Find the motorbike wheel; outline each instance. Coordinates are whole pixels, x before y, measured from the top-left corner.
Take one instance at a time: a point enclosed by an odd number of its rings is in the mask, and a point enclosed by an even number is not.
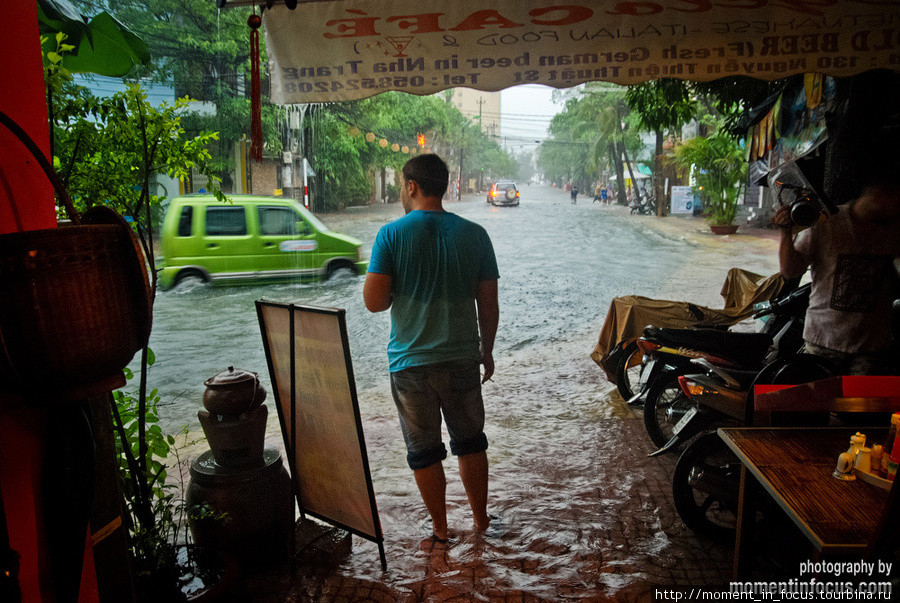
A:
[[[643,409],[645,426],[648,434],[653,442],[657,447],[662,447],[672,438],[674,427],[678,422],[695,404],[681,390],[678,383],[678,374],[669,372],[661,374],[650,387],[645,399]]]
[[[715,432],[709,432],[695,439],[682,453],[675,467],[673,475],[673,499],[676,510],[687,527],[697,534],[717,539],[733,538],[736,529],[741,463]]]
[[[758,384],[782,384],[787,385],[804,383],[827,378],[837,374],[837,369],[831,362],[824,358],[810,354],[801,353],[795,355],[777,359],[768,364],[758,373],[753,382],[754,386]],[[750,393],[754,391],[751,385]]]
[[[756,385],[770,384],[789,385],[800,384],[828,378],[838,374],[837,368],[827,359],[811,354],[802,353],[777,359],[766,365],[756,376],[748,391],[748,408],[752,410],[754,402],[753,398]]]
[[[642,366],[641,361],[643,354],[637,345],[637,341],[631,341],[623,350],[621,359],[616,369],[616,383],[618,391],[625,401],[631,399],[639,390]]]

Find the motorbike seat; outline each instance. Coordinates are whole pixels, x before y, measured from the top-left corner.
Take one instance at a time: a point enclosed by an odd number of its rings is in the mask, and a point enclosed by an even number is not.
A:
[[[700,351],[732,361],[751,368],[760,367],[773,340],[772,335],[763,333],[745,333],[703,328],[689,329],[680,329],[648,326],[644,330],[643,336],[647,339],[666,347],[683,348]]]

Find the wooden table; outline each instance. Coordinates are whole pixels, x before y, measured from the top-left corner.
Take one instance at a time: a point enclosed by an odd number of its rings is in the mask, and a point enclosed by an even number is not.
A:
[[[837,554],[862,555],[875,534],[879,519],[888,499],[889,492],[861,480],[843,481],[831,477],[839,454],[847,450],[850,437],[858,430],[851,428],[720,428],[717,433],[742,462],[738,528],[735,545],[734,580],[747,579],[750,571],[752,534],[756,518],[754,498],[754,480],[779,505],[809,540],[820,555]],[[867,443],[880,443],[888,433],[884,428],[861,428],[861,432],[867,435]],[[748,473],[756,479],[748,481]]]

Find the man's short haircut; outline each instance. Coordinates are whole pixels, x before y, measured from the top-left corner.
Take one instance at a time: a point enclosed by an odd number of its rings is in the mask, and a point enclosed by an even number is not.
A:
[[[415,181],[425,196],[442,198],[448,187],[449,171],[445,162],[437,154],[424,154],[411,158],[404,166],[402,172],[404,178],[408,181]]]

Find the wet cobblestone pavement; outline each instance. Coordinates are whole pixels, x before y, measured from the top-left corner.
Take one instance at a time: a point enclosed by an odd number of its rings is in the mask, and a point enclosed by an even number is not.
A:
[[[504,516],[510,533],[526,529],[529,522],[540,521],[557,523],[558,530],[549,530],[545,522],[541,529],[542,537],[518,551],[509,549],[506,536],[461,535],[459,543],[439,544],[418,532],[398,541],[395,534],[388,534],[388,567],[383,583],[341,575],[341,564],[333,565],[340,553],[315,553],[325,563],[312,563],[308,554],[292,576],[288,565],[245,577],[236,599],[263,603],[314,602],[405,602],[482,601],[501,602],[576,601],[652,601],[652,585],[725,586],[730,578],[732,551],[730,543],[720,543],[698,538],[681,523],[671,503],[671,474],[676,457],[648,458],[625,445],[598,456],[592,500],[571,499],[568,509],[552,518],[530,518],[526,507]],[[646,438],[640,414],[623,409],[623,417],[603,420],[602,430],[612,442],[640,442],[643,449]],[[530,559],[552,559],[555,547],[563,560],[586,543],[586,558],[579,558],[577,574]],[[413,556],[420,575],[397,585],[390,576],[393,556],[405,555],[404,566],[409,566]],[[353,536],[352,555],[369,557],[373,566],[379,564],[375,545]],[[515,585],[527,582],[539,588],[516,589]],[[564,497],[565,483],[557,484]],[[509,579],[504,585],[502,575],[508,574]],[[505,566],[498,573],[496,563]],[[521,538],[508,538],[517,544]]]
[[[362,538],[303,522],[298,532],[298,561],[293,571],[288,563],[245,571],[231,591],[232,601],[254,603],[458,602],[651,601],[653,585],[726,587],[731,573],[733,543],[701,539],[682,524],[672,504],[671,477],[677,456],[646,457],[653,448],[646,434],[640,409],[629,408],[590,357],[609,299],[588,300],[591,323],[558,292],[566,286],[596,287],[554,267],[545,268],[546,287],[521,292],[523,310],[508,319],[520,327],[514,338],[503,342],[505,352],[493,381],[485,386],[491,480],[490,512],[500,515],[500,524],[485,535],[474,534],[454,460],[446,460],[448,517],[459,539],[445,545],[429,539],[425,512],[409,471],[384,375],[368,387],[358,384],[360,398],[369,406],[363,417],[387,560],[387,571],[381,570],[377,546]],[[701,219],[626,216],[627,208],[579,207],[577,211],[630,223],[660,248],[654,253],[681,253],[666,279],[673,297],[713,305],[726,272],[736,256],[747,257],[751,267],[766,271],[777,265],[777,233],[752,229],[731,237],[714,237]],[[528,219],[528,206],[518,213],[491,213],[480,198],[475,205],[460,207],[499,228],[501,220]],[[541,332],[543,313],[554,307],[560,322],[579,326],[577,334]],[[619,296],[640,291],[637,277],[624,275],[609,289]],[[592,278],[609,272],[607,260],[591,258],[587,269]],[[567,200],[541,208],[557,216],[571,210]],[[345,233],[348,217],[329,216],[328,225]],[[621,257],[626,271],[646,260]],[[270,430],[268,444],[278,444],[281,435]],[[523,248],[520,254],[543,254],[544,249]],[[508,242],[505,257],[512,257],[516,241]],[[603,245],[603,235],[586,231]],[[361,355],[358,347],[354,349],[354,365]],[[388,220],[370,212],[370,220]],[[391,208],[375,208],[386,215]]]

